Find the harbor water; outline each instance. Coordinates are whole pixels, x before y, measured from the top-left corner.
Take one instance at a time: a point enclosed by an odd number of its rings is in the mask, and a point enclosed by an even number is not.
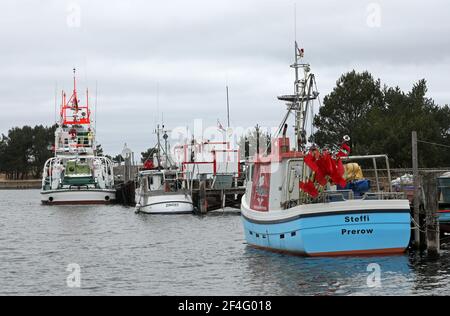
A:
[[[250,248],[245,243],[240,216],[219,211],[204,216],[184,215],[136,215],[133,208],[118,206],[44,206],[40,204],[39,190],[27,190],[21,191],[7,190],[0,192],[0,295],[252,295],[446,295],[450,289],[450,249],[443,245],[442,257],[438,260],[431,260],[418,254],[376,257],[307,258],[271,253]],[[73,284],[70,277],[74,272],[73,267],[79,267],[79,284]]]

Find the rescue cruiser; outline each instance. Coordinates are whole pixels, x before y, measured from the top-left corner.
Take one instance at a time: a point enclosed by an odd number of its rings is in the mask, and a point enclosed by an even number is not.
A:
[[[273,141],[270,153],[257,154],[247,168],[247,178],[246,191],[241,204],[241,212],[246,241],[251,246],[272,251],[311,256],[367,255],[403,253],[408,246],[411,234],[410,205],[403,193],[393,192],[390,182],[388,158],[384,155],[360,156],[350,156],[349,137],[345,136],[341,144],[333,149],[320,149],[313,145],[307,143],[306,127],[307,117],[313,103],[318,96],[314,74],[310,73],[310,64],[300,62],[305,52],[295,42],[295,62],[291,66],[295,71],[294,94],[281,96],[277,99],[287,102],[287,112]],[[365,177],[357,160],[367,160],[376,166],[375,161],[382,159],[386,164],[390,184],[382,184],[376,171],[375,184]],[[287,121],[292,113],[294,117],[294,126],[295,142],[292,149],[287,132]]]
[[[114,185],[113,165],[110,159],[97,155],[96,150],[95,132],[91,124],[91,112],[89,106],[89,97],[88,90],[86,90],[86,104],[82,105],[77,93],[75,72],[74,68],[73,87],[72,95],[67,100],[65,91],[62,92],[62,100],[60,108],[60,120],[55,133],[54,157],[50,158],[45,164],[43,172],[41,198],[42,204],[106,204],[114,202],[116,198],[116,192]]]

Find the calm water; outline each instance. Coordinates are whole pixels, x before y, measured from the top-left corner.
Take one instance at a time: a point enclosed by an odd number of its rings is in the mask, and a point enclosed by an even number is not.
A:
[[[430,294],[443,295],[449,293],[450,251],[444,249],[442,258],[438,261],[430,261],[415,255],[361,258],[305,258],[274,254],[249,248],[245,245],[239,216],[217,213],[202,217],[189,215],[161,216],[135,215],[133,209],[116,206],[75,207],[43,206],[39,205],[39,191],[0,191],[0,295],[24,294],[39,295],[98,295],[102,294],[123,295],[371,295]],[[372,262],[381,266],[381,287],[371,288],[367,286],[367,267]],[[67,265],[77,263],[81,269],[81,288],[71,288],[67,286]]]

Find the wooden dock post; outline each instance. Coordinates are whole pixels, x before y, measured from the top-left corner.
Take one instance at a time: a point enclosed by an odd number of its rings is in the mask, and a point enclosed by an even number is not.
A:
[[[250,147],[249,140],[246,136],[245,138],[244,145],[244,154],[245,160],[249,160],[250,156]]]
[[[437,179],[436,175],[432,173],[424,175],[423,187],[425,195],[426,224],[427,249],[428,255],[431,256],[439,256],[440,250],[440,236],[438,214],[437,215],[438,207],[438,200]]]
[[[260,151],[260,126],[257,124],[255,128],[256,132],[256,154],[259,155]]]
[[[412,164],[413,170],[414,192],[413,214],[414,222],[415,220],[415,225],[419,225],[420,221],[420,194],[419,185],[420,183],[418,167],[418,162],[417,139],[417,132],[412,130]],[[419,226],[414,231],[414,242],[413,247],[419,250],[421,242]]]
[[[206,193],[206,180],[201,180],[199,186],[199,197],[198,202],[199,200],[199,210],[201,214],[207,214],[208,204]]]

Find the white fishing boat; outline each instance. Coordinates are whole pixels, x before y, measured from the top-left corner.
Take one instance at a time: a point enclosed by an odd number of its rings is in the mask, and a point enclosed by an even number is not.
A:
[[[161,169],[163,170],[151,170],[141,171],[139,174],[139,189],[137,195],[137,203],[136,208],[137,212],[149,214],[183,214],[192,213],[194,210],[192,199],[190,193],[184,185],[186,182],[183,180],[178,172],[173,170]]]
[[[186,214],[194,212],[194,207],[189,188],[189,182],[184,179],[182,172],[177,171],[168,152],[168,144],[167,142],[168,136],[166,131],[158,126],[156,131],[158,142],[154,156],[149,158],[145,165],[148,170],[140,171],[138,175],[138,188],[136,192],[136,212],[148,214]],[[162,148],[160,137],[162,132],[166,147]]]
[[[74,86],[72,95],[68,100],[64,91],[62,93],[62,101],[60,111],[60,121],[55,133],[55,143],[54,148],[55,156],[51,158],[45,163],[42,180],[41,201],[45,204],[105,204],[115,202],[116,192],[114,185],[113,165],[110,159],[96,154],[95,132],[91,124],[91,113],[89,107],[88,89],[86,92],[86,105],[81,105],[77,94],[75,72],[74,68]]]

